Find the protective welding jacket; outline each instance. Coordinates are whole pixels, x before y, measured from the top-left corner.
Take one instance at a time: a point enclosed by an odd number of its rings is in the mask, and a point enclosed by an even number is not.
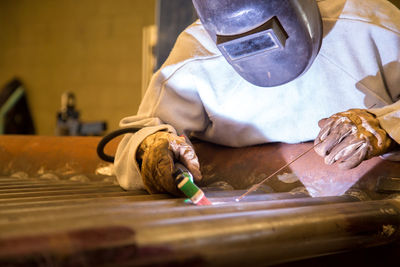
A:
[[[179,135],[183,134],[226,146],[239,147],[271,142],[296,143],[315,139],[319,131],[318,121],[335,113],[354,108],[366,108],[376,104],[370,111],[377,115],[381,125],[393,139],[400,143],[400,70],[400,11],[386,0],[323,0],[318,2],[323,21],[324,35],[321,49],[313,64],[305,74],[289,83],[280,86],[263,88],[252,85],[239,76],[223,57],[199,21],[188,27],[178,38],[170,56],[158,72],[153,76],[137,115],[121,119],[120,127],[144,126],[137,134],[127,134],[120,143],[116,154],[115,169],[120,185],[126,189],[138,189],[143,187],[140,171],[135,158],[136,150],[145,137],[157,131],[169,131]]]

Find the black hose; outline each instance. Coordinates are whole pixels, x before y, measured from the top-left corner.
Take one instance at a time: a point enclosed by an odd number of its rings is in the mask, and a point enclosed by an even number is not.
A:
[[[97,153],[100,158],[101,159],[107,162],[109,162],[113,163],[115,158],[116,157],[105,154],[104,149],[107,144],[112,140],[117,137],[124,134],[130,133],[134,133],[143,128],[140,127],[133,127],[129,128],[124,128],[117,130],[114,131],[108,134],[101,139],[97,146]]]

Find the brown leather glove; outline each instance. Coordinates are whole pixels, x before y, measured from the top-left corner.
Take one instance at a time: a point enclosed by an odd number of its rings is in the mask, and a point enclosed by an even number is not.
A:
[[[139,147],[136,156],[137,160],[141,163],[141,173],[144,185],[149,193],[162,193],[167,192],[176,195],[181,195],[176,186],[172,174],[174,171],[174,162],[177,161],[183,164],[192,174],[195,182],[201,181],[201,176],[199,162],[196,154],[193,148],[186,142],[184,137],[178,137],[177,135],[166,132],[157,132],[145,138]]]
[[[349,169],[358,166],[362,161],[385,153],[389,148],[392,141],[385,131],[380,127],[379,122],[374,115],[363,109],[350,109],[350,110],[332,115],[330,118],[319,120],[320,133],[313,143],[316,144],[321,143],[315,147],[316,153],[325,158],[325,163],[330,165],[337,161],[340,169]]]

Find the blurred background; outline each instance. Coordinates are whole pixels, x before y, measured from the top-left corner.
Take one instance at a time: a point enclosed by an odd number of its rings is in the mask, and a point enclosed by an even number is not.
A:
[[[190,0],[25,0],[0,0],[0,134],[77,135],[100,135],[118,128],[119,119],[136,113],[152,73],[158,69],[168,55],[178,34],[197,18]],[[391,0],[399,7],[400,0]]]
[[[135,114],[152,73],[160,66],[167,56],[179,32],[196,19],[190,0],[64,0],[0,0],[0,134],[23,133],[45,135],[68,135],[68,129],[70,135],[96,135],[117,129],[119,121],[123,117]],[[93,123],[83,133],[76,129],[78,120],[80,124]],[[108,129],[102,130],[105,123]],[[67,123],[67,117],[72,119]],[[66,111],[66,104],[70,110]]]

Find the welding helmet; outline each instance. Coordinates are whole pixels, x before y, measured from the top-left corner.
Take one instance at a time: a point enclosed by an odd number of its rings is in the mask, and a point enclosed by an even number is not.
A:
[[[318,53],[322,42],[322,22],[316,0],[193,0],[193,4],[204,27],[223,55],[241,77],[254,85],[267,87],[280,85],[291,81],[303,74],[311,65]]]

